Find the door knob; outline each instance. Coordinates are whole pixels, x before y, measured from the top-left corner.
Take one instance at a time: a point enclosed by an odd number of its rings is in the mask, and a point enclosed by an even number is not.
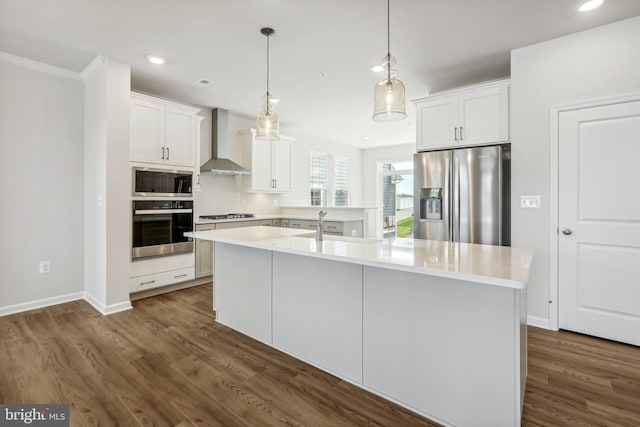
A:
[[[566,235],[570,235],[572,234],[572,230],[569,228],[564,228],[562,231],[563,234]]]

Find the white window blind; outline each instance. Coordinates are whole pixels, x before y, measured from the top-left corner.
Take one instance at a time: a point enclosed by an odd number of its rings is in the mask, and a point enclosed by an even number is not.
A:
[[[349,206],[349,163],[348,159],[336,159],[334,167],[335,183],[335,197],[334,202],[335,206]]]
[[[328,155],[326,154],[310,152],[310,184],[311,192],[310,196],[311,206],[327,206],[328,174]]]

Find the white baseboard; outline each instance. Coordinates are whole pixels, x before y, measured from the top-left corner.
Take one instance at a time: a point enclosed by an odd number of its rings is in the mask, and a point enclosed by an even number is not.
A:
[[[101,303],[94,297],[88,293],[85,292],[83,295],[85,301],[86,301],[98,311],[104,315],[108,315],[127,310],[132,309],[131,303],[129,300],[114,304],[108,305],[104,305]]]
[[[0,316],[4,316],[8,315],[55,305],[69,302],[83,299],[84,293],[82,292],[77,292],[68,294],[27,302],[8,306],[0,307]]]
[[[550,326],[550,322],[549,319],[547,319],[535,316],[528,315],[527,318],[527,324],[531,326],[547,329],[551,330]]]

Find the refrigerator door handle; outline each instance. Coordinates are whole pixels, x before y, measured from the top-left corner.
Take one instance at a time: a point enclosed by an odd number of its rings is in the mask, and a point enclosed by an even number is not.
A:
[[[460,170],[460,160],[458,156],[454,155],[453,187],[452,208],[451,217],[452,229],[451,240],[455,242],[460,242]]]

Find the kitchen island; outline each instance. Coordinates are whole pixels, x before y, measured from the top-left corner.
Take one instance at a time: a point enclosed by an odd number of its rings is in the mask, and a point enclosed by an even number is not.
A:
[[[269,227],[244,228],[187,233],[191,237],[214,241],[214,297],[217,321],[262,342],[445,425],[470,426],[476,425],[519,426],[526,374],[526,287],[532,255],[530,251],[515,248],[396,238],[380,240],[329,236],[319,243],[309,231]]]

